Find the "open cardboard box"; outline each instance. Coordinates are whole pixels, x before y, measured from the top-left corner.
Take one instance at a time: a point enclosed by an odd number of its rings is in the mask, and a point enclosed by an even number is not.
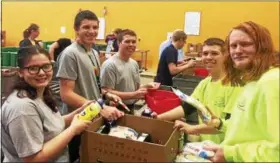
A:
[[[81,143],[81,162],[171,162],[175,160],[178,150],[178,140],[180,135],[178,131],[173,129],[174,123],[170,122],[157,120],[144,117],[139,117],[130,115],[126,115],[117,121],[117,125],[129,127],[135,129],[138,133],[142,132],[147,133],[151,135],[152,142],[156,142],[161,144],[142,142],[110,136],[105,134],[95,133],[104,123],[103,117],[98,119],[83,133]]]

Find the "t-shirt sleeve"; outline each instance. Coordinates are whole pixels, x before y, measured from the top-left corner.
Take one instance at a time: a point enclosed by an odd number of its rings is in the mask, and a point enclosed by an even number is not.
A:
[[[101,83],[101,87],[105,87],[113,89],[115,89],[115,84],[117,83],[115,83],[117,78],[116,76],[115,67],[111,63],[104,61],[106,62],[102,65],[101,70],[101,77],[100,75]],[[107,61],[109,61],[108,59]]]
[[[64,51],[63,51],[60,58],[58,62],[58,68],[57,77],[72,80],[76,80],[78,75],[77,74],[78,69],[77,66],[76,59],[74,55],[75,54],[68,54],[72,52]]]
[[[167,65],[171,63],[177,64],[177,55],[179,55],[175,53],[177,53],[177,49],[176,51],[172,51],[174,50],[167,48],[169,49],[164,50],[163,53],[165,56],[166,54],[166,59]]]
[[[19,106],[22,111],[28,109],[28,114],[22,113],[14,119],[8,124],[8,130],[13,143],[18,155],[22,158],[25,157],[33,155],[39,152],[42,148],[44,143],[43,126],[40,116],[36,110],[35,105],[32,105],[27,103],[20,106]]]

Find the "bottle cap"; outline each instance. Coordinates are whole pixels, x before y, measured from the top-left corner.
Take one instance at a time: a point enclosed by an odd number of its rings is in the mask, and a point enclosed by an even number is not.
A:
[[[208,157],[206,152],[202,151],[199,153],[199,157],[207,159]]]

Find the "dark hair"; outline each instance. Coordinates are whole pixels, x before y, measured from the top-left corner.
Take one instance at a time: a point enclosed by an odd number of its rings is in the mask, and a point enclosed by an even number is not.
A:
[[[225,45],[225,41],[219,38],[217,38],[211,37],[213,38],[209,38],[204,41],[203,46],[207,45],[210,46],[215,46],[215,45],[220,47],[221,48],[221,52],[224,53],[226,50]]]
[[[20,69],[24,68],[26,64],[30,59],[32,56],[40,54],[44,54],[50,61],[50,56],[48,52],[44,49],[37,46],[26,46],[28,47],[23,47],[19,49],[18,54],[18,65]],[[37,98],[37,90],[24,81],[24,79],[20,78],[14,86],[12,90],[18,90],[17,96],[20,98],[26,97],[22,91],[24,91],[23,90],[27,92],[27,97],[33,100]],[[52,111],[57,112],[57,104],[54,98],[53,98],[51,89],[47,86],[44,91],[43,96],[43,98],[46,104],[50,107]]]
[[[118,35],[117,37],[118,45],[121,41],[122,42],[124,36],[127,35],[133,36],[137,37],[136,33],[132,30],[128,29],[126,29],[122,30]]]
[[[118,28],[114,29],[113,33],[115,33],[117,35],[122,32],[122,29]]]
[[[226,42],[227,51],[230,53],[230,47],[229,45],[231,32],[234,30],[239,30],[247,34],[253,40],[256,50],[256,54],[254,55],[254,59],[250,69],[246,72],[242,72],[234,67],[234,64],[230,55],[227,55],[225,61],[225,78],[222,80],[223,84],[231,83],[233,85],[243,85],[247,83],[247,82],[254,81],[258,80],[262,75],[264,73],[271,67],[279,67],[279,65],[276,60],[274,47],[270,32],[269,33],[268,29],[256,23],[251,21],[247,21],[240,24],[232,29],[227,37],[225,42]],[[242,79],[240,78],[242,73],[243,76]]]
[[[40,28],[39,27],[37,24],[31,23],[33,24],[29,24],[31,25],[26,29],[23,31],[23,36],[25,39],[29,37],[31,33],[31,31],[36,31]]]
[[[82,21],[86,19],[91,20],[98,21],[99,23],[98,16],[97,18],[96,14],[89,10],[84,10],[80,11],[75,17],[74,24],[74,29],[77,30],[80,26]]]
[[[181,30],[175,30],[172,36],[172,40],[175,42],[182,40],[186,40],[187,38],[187,36],[185,32]]]

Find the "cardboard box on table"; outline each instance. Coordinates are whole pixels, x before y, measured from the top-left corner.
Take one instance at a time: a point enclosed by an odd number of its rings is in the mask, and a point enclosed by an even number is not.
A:
[[[170,122],[157,120],[143,117],[139,117],[130,115],[126,115],[117,121],[117,125],[129,127],[135,129],[139,133],[143,132],[151,135],[152,142],[160,142],[159,144],[155,143],[140,142],[132,140],[126,139],[110,136],[106,134],[100,134],[95,132],[104,124],[104,120],[101,118],[98,119],[83,133],[81,143],[81,162],[172,162],[176,157],[178,150],[178,140],[180,135],[178,131],[173,129],[174,123]]]

